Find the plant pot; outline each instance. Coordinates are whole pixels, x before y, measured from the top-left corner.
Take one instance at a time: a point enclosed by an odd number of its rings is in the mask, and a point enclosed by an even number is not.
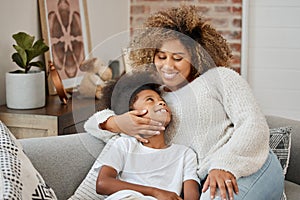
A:
[[[45,106],[46,101],[45,84],[45,71],[34,71],[26,74],[22,73],[18,73],[6,72],[6,103],[8,108],[17,109],[28,109],[39,108]]]

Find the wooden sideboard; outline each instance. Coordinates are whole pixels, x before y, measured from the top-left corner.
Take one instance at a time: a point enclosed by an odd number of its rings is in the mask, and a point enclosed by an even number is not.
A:
[[[35,109],[20,110],[7,108],[6,105],[0,105],[0,119],[10,130],[14,134],[16,138],[22,138],[41,137],[61,135],[78,133],[80,132],[84,132],[83,126],[85,121],[94,113],[99,110],[103,109],[99,100],[93,99],[87,99],[74,97],[69,99],[66,105],[63,105],[60,101],[58,96],[48,96],[46,106],[41,108]]]

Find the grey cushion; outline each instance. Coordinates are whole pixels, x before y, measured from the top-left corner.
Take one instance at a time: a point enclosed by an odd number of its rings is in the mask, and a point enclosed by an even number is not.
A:
[[[24,149],[26,154],[32,162],[34,166],[40,173],[48,185],[54,189],[58,199],[63,200],[70,197],[85,177],[104,146],[104,142],[101,141],[86,133],[78,134],[65,136],[41,138],[21,139],[20,141]]]
[[[288,200],[292,200],[299,199],[300,195],[299,197],[300,185],[294,183],[289,181],[285,181],[285,193],[287,197]]]

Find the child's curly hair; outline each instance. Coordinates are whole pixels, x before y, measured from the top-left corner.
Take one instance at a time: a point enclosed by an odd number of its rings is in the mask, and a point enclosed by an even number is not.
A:
[[[192,66],[198,71],[194,75],[195,77],[202,73],[208,69],[217,66],[228,66],[232,55],[226,40],[200,16],[198,14],[195,6],[181,6],[181,7],[169,9],[155,13],[148,18],[144,24],[145,29],[137,30],[136,36],[133,39],[130,44],[130,48],[131,52],[129,56],[132,66],[136,68],[142,68],[152,63],[153,65],[154,57],[156,52],[166,40],[179,39],[189,52],[192,58]]]
[[[161,83],[159,79],[155,74],[148,71],[134,71],[131,73],[126,73],[115,79],[111,80],[103,87],[102,92],[101,102],[103,106],[112,110],[119,115],[129,111],[133,109],[132,106],[136,100],[136,96],[140,91],[149,89],[154,91],[160,95],[160,89]]]

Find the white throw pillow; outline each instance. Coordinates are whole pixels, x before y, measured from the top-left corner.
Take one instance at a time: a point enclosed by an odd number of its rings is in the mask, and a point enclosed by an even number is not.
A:
[[[47,186],[41,175],[39,173],[34,167],[29,159],[25,154],[21,145],[14,136],[4,124],[0,120],[0,166],[1,170],[0,177],[0,199],[15,199],[19,200],[26,199],[33,199],[37,200],[41,199],[48,200],[57,200],[56,196],[54,192],[51,188]]]

